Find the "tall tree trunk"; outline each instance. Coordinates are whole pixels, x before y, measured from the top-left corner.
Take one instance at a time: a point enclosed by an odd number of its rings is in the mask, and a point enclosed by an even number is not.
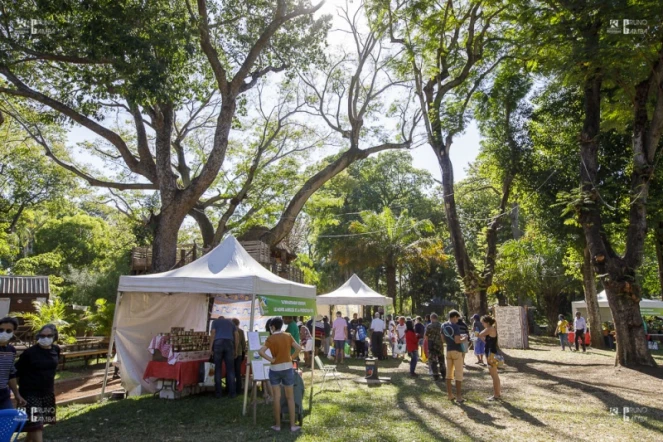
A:
[[[468,303],[468,308],[472,313],[487,314],[487,296],[485,290],[481,290],[479,276],[468,254],[457,213],[454,190],[454,181],[453,166],[449,155],[452,139],[447,137],[446,143],[433,148],[437,156],[441,171],[445,213],[452,247],[458,272],[462,281]]]
[[[395,265],[390,264],[385,267],[387,286],[387,296],[391,298],[393,301],[394,308],[396,305],[396,296],[397,286],[396,269]]]
[[[193,208],[187,213],[195,220],[199,227],[203,241],[203,247],[206,248],[213,246],[214,240],[215,230],[213,225],[210,220],[204,212],[204,210]]]
[[[662,300],[663,298],[663,221],[659,221],[654,231],[655,244],[656,252],[658,267],[658,273]]]
[[[588,247],[584,247],[584,259],[582,267],[583,279],[583,286],[587,308],[587,314],[590,326],[591,340],[592,347],[597,348],[605,348],[602,332],[600,312],[599,307],[596,290],[595,277],[591,263],[591,255]]]
[[[184,218],[183,216],[179,217],[169,211],[162,211],[159,215],[155,216],[152,222],[154,226],[154,237],[152,251],[152,271],[157,272],[163,272],[171,269],[177,264],[177,251],[178,233]]]
[[[648,133],[649,121],[646,104],[651,85],[651,80],[639,84],[636,88],[634,103],[633,148],[634,152],[628,229],[626,237],[626,250],[623,258],[616,254],[603,230],[601,215],[601,197],[594,183],[598,182],[597,176],[599,164],[598,159],[600,128],[601,91],[602,81],[601,74],[593,62],[588,64],[592,70],[585,72],[584,97],[584,118],[582,131],[580,135],[580,167],[581,185],[584,198],[592,198],[593,204],[585,204],[578,213],[597,274],[601,275],[613,316],[617,338],[617,362],[625,366],[639,365],[656,366],[655,361],[649,352],[639,307],[640,297],[640,288],[636,281],[635,271],[641,265],[646,227],[646,206],[650,175],[646,169],[653,170],[650,160],[649,150],[652,134]],[[584,55],[590,60],[598,60],[600,23],[597,18],[584,29]],[[663,95],[659,89],[659,105],[663,106]],[[660,63],[651,74],[659,76]],[[657,146],[661,134],[653,140]],[[652,130],[661,130],[657,125]]]

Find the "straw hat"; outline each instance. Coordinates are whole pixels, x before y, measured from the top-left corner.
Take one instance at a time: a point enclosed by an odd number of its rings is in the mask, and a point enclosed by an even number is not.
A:
[[[315,317],[316,322],[317,321],[323,321],[323,316],[319,314]]]

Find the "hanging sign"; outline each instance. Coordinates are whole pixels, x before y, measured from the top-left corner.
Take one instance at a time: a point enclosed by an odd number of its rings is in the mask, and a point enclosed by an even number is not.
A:
[[[267,295],[257,295],[259,311],[262,316],[277,316],[288,315],[315,316],[316,303],[315,298],[296,298],[283,296]]]

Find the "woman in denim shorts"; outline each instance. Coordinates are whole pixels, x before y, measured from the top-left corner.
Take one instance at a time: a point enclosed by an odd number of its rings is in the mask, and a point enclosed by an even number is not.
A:
[[[281,426],[280,417],[281,411],[280,400],[281,390],[280,386],[283,385],[288,405],[288,409],[290,421],[290,428],[292,432],[300,431],[300,427],[295,425],[295,411],[294,392],[293,388],[295,376],[292,361],[298,358],[301,348],[290,334],[281,331],[283,325],[283,321],[281,317],[274,317],[269,323],[271,334],[259,351],[260,356],[261,356],[270,362],[269,381],[273,389],[274,403],[274,411],[275,425],[270,428],[276,431],[281,431]],[[295,352],[291,355],[291,348],[295,348]]]

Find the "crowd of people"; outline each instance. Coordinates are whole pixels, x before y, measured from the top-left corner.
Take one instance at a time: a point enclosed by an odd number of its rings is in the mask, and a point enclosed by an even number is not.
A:
[[[307,364],[314,354],[323,353],[333,358],[336,364],[343,364],[347,356],[360,359],[368,357],[370,344],[370,356],[380,359],[409,357],[409,376],[418,377],[416,369],[420,361],[425,360],[430,374],[435,380],[446,379],[448,398],[462,404],[462,386],[466,355],[472,346],[478,365],[487,366],[493,379],[494,393],[489,400],[499,399],[501,395],[499,375],[497,369],[502,360],[498,350],[495,320],[490,316],[474,315],[469,327],[457,310],[449,313],[447,322],[442,323],[435,313],[421,317],[394,317],[376,312],[370,323],[354,313],[352,320],[337,311],[333,322],[326,316],[319,315],[306,322],[301,318],[291,317],[287,319],[291,324],[298,320],[300,342]]]
[[[54,344],[58,338],[57,326],[50,324],[45,325],[36,333],[37,343],[23,351],[16,360],[16,348],[10,343],[18,326],[18,321],[11,317],[0,318],[0,409],[12,409],[16,406],[26,411],[27,421],[23,430],[28,433],[24,441],[31,442],[41,442],[43,438],[43,430],[44,424],[54,424],[56,420],[56,410],[54,386],[55,376],[61,348]],[[11,400],[10,391],[14,396],[16,404]]]

